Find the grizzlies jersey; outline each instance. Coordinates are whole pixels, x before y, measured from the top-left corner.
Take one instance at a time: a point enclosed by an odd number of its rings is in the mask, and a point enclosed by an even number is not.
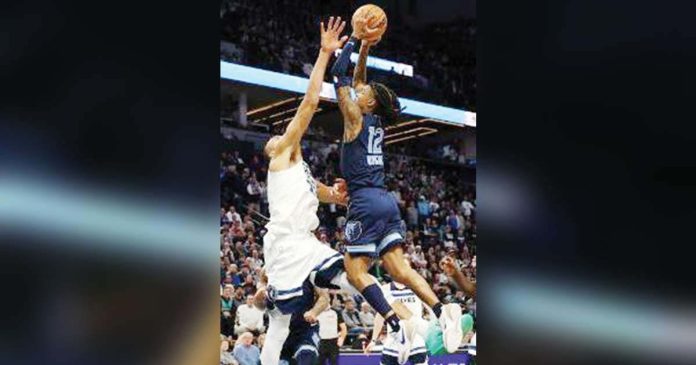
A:
[[[268,172],[268,185],[267,189],[270,215],[270,220],[266,227],[269,233],[275,237],[291,234],[308,233],[316,229],[319,224],[319,220],[317,216],[317,210],[319,203],[316,191],[316,184],[309,167],[304,161],[300,161],[288,169]]]
[[[342,142],[340,166],[343,177],[347,182],[349,191],[351,193],[361,188],[369,187],[378,188],[385,188],[384,181],[384,170],[383,149],[384,129],[378,116],[371,114],[363,114],[363,119],[362,128],[356,139],[350,142]]]

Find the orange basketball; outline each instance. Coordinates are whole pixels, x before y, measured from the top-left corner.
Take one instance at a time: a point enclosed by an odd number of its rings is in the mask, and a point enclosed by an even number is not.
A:
[[[358,38],[370,41],[379,39],[385,32],[387,28],[387,16],[383,9],[376,5],[372,4],[368,4],[360,7],[353,13],[351,24]],[[365,22],[362,29],[356,29],[356,20],[364,18]]]

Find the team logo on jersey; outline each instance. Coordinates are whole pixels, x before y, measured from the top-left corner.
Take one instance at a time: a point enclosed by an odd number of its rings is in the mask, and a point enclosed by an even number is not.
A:
[[[346,239],[350,242],[356,240],[361,236],[362,232],[362,225],[360,221],[348,221],[346,224],[345,233]]]

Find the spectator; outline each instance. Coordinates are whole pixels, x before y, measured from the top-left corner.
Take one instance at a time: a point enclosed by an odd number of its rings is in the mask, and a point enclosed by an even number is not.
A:
[[[252,344],[254,337],[252,333],[248,332],[243,332],[239,337],[233,351],[234,358],[239,362],[239,365],[258,365],[260,360],[260,351],[258,347]]]
[[[367,302],[363,302],[361,305],[361,311],[359,314],[359,318],[361,323],[369,329],[367,330],[371,330],[374,325],[374,314],[370,306]]]
[[[342,312],[343,321],[345,322],[348,329],[349,335],[356,335],[365,331],[363,325],[360,320],[358,311],[356,310],[354,301],[351,299],[349,299],[344,302],[345,308]]]
[[[230,206],[229,210],[226,213],[226,217],[229,223],[230,222],[240,222],[241,224],[241,216],[236,212],[236,208],[234,206]]]
[[[229,340],[225,339],[221,341],[220,350],[220,364],[223,365],[239,365],[239,364],[236,360],[233,355],[229,350]]]
[[[419,212],[417,208],[415,207],[415,203],[412,201],[410,201],[407,210],[407,219],[408,227],[409,229],[413,229],[417,227],[418,226],[419,216]]]
[[[461,205],[464,211],[463,212],[465,217],[470,217],[475,207],[472,202],[468,200],[471,197],[467,195],[467,199],[463,200],[461,203]]]
[[[264,330],[263,319],[263,312],[253,305],[253,295],[248,295],[246,298],[246,303],[238,307],[236,316],[237,324],[234,329],[234,334],[239,335],[245,332],[252,332],[258,334]]]
[[[221,297],[221,333],[225,335],[225,336],[229,336],[233,334],[235,320],[234,313],[236,313],[236,309],[234,305],[234,301],[232,296],[233,286],[228,284],[223,290],[223,293]]]
[[[422,194],[419,198],[418,202],[418,206],[419,222],[422,224],[426,218],[430,216],[430,207],[429,203]]]
[[[245,299],[244,292],[243,288],[239,287],[235,288],[235,293],[233,298],[234,302],[234,308],[238,308],[242,305],[245,304]]]
[[[254,172],[249,179],[247,186],[248,201],[249,203],[248,207],[248,211],[253,212],[260,212],[260,204],[261,194],[262,190],[260,185],[256,178],[256,174]]]

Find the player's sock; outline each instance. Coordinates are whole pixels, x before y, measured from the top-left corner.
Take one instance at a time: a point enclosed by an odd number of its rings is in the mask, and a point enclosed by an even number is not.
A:
[[[388,317],[385,320],[390,327],[391,325],[391,327],[394,332],[398,332],[400,328],[399,322],[400,320],[396,314],[393,314]]]
[[[362,289],[361,294],[374,309],[381,315],[382,315],[395,332],[400,328],[398,323],[399,321],[398,317],[394,314],[390,316],[388,315],[391,311],[391,307],[385,298],[380,286],[374,283]]]
[[[433,306],[432,309],[437,318],[439,318],[440,317],[442,313],[442,309],[443,305],[441,302],[439,302]]]

